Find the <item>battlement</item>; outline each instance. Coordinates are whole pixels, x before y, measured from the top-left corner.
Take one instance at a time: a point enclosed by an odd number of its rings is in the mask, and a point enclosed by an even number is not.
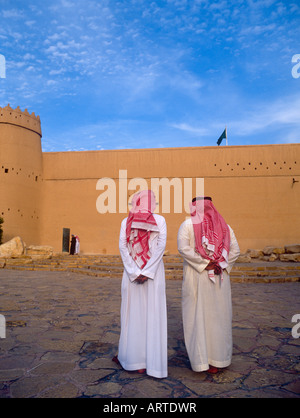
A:
[[[35,115],[35,113],[30,114],[26,108],[24,112],[22,112],[19,106],[15,109],[12,109],[9,104],[4,107],[0,107],[0,123],[7,124],[15,125],[32,131],[36,133],[42,137],[40,117]]]

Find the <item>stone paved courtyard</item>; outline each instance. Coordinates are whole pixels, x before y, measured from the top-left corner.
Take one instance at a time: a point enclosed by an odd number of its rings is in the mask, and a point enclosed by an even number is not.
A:
[[[183,339],[181,312],[181,280],[167,280],[169,376],[161,380],[121,370],[111,359],[117,352],[120,324],[120,278],[95,277],[67,272],[35,271],[18,271],[1,269],[0,274],[0,313],[6,318],[6,339],[0,339],[0,398],[74,398],[78,397],[133,398],[157,398],[241,397],[246,398],[266,397],[281,398],[300,398],[300,339],[293,338],[291,331],[294,324],[290,321],[295,314],[300,314],[300,282],[274,283],[232,283],[233,311],[233,337],[234,347],[232,363],[227,369],[216,375],[193,372],[190,367]]]

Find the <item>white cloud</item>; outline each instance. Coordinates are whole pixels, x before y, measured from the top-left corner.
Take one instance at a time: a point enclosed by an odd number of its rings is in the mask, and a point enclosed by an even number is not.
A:
[[[65,0],[61,0],[61,4],[63,8],[64,7],[68,8],[76,6],[73,2]]]
[[[49,71],[49,75],[52,76],[59,75],[64,73],[68,70],[67,69],[62,67],[63,68],[57,69],[59,70],[54,70],[54,69]]]
[[[258,104],[255,105],[255,110],[250,111],[239,118],[241,119],[231,121],[231,126],[238,135],[249,135],[263,131],[267,132],[270,128],[286,127],[294,130],[296,126],[300,133],[300,98],[292,96],[270,103]]]
[[[38,23],[34,20],[27,20],[26,22],[25,20],[25,25],[29,27],[32,27]]]
[[[27,53],[26,53],[23,58],[25,61],[30,60],[35,60],[35,56],[33,54]]]
[[[7,9],[2,11],[2,15],[4,18],[5,19],[20,19],[24,17],[24,13],[20,10],[16,9]]]
[[[210,130],[206,128],[193,126],[189,124],[185,123],[173,123],[169,125],[173,128],[178,129],[185,132],[202,136],[206,136],[209,134]]]

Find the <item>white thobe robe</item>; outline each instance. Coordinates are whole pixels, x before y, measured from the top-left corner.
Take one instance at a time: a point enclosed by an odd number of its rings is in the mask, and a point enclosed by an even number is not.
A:
[[[80,250],[80,242],[78,238],[76,238],[75,253],[75,254],[79,254]]]
[[[118,359],[125,370],[134,370],[145,369],[148,375],[158,378],[167,377],[167,318],[165,276],[163,257],[166,244],[167,229],[165,220],[161,215],[153,214],[159,229],[159,234],[153,235],[149,242],[151,257],[144,268],[140,269],[129,254],[126,241],[126,224],[127,218],[122,221],[120,234],[119,247],[124,267],[121,290],[122,299],[121,306],[121,330],[119,344]],[[149,278],[144,284],[139,284],[133,281],[141,274]]]
[[[203,258],[194,250],[195,246],[195,241],[192,220],[189,218],[181,224],[178,234],[178,247],[179,253],[184,257],[183,270],[182,299],[182,306],[184,337],[187,351],[192,369],[197,372],[203,371],[209,369],[209,365],[221,368],[229,366],[231,362],[232,354],[232,308],[230,279],[229,274],[234,264],[240,253],[239,247],[233,231],[230,227],[230,249],[229,253],[228,266],[223,272],[223,281],[220,276],[215,275],[216,283],[209,279],[208,272],[205,268],[209,264],[209,260]]]

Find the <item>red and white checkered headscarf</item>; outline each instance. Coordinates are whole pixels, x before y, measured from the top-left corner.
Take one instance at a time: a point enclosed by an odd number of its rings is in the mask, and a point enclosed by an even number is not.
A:
[[[230,233],[228,225],[214,206],[210,198],[196,198],[199,200],[194,200],[190,205],[191,215],[195,238],[195,251],[199,253],[204,258],[218,262],[218,263],[223,270],[228,266],[228,258],[230,246]],[[213,270],[209,270],[210,279],[214,274]]]
[[[132,208],[129,213],[126,226],[126,233],[127,245],[129,253],[138,266],[142,269],[147,263],[151,256],[149,245],[149,240],[152,234],[158,234],[159,230],[153,214],[156,207],[156,202],[154,193],[150,190],[146,190],[138,193],[132,198]]]

